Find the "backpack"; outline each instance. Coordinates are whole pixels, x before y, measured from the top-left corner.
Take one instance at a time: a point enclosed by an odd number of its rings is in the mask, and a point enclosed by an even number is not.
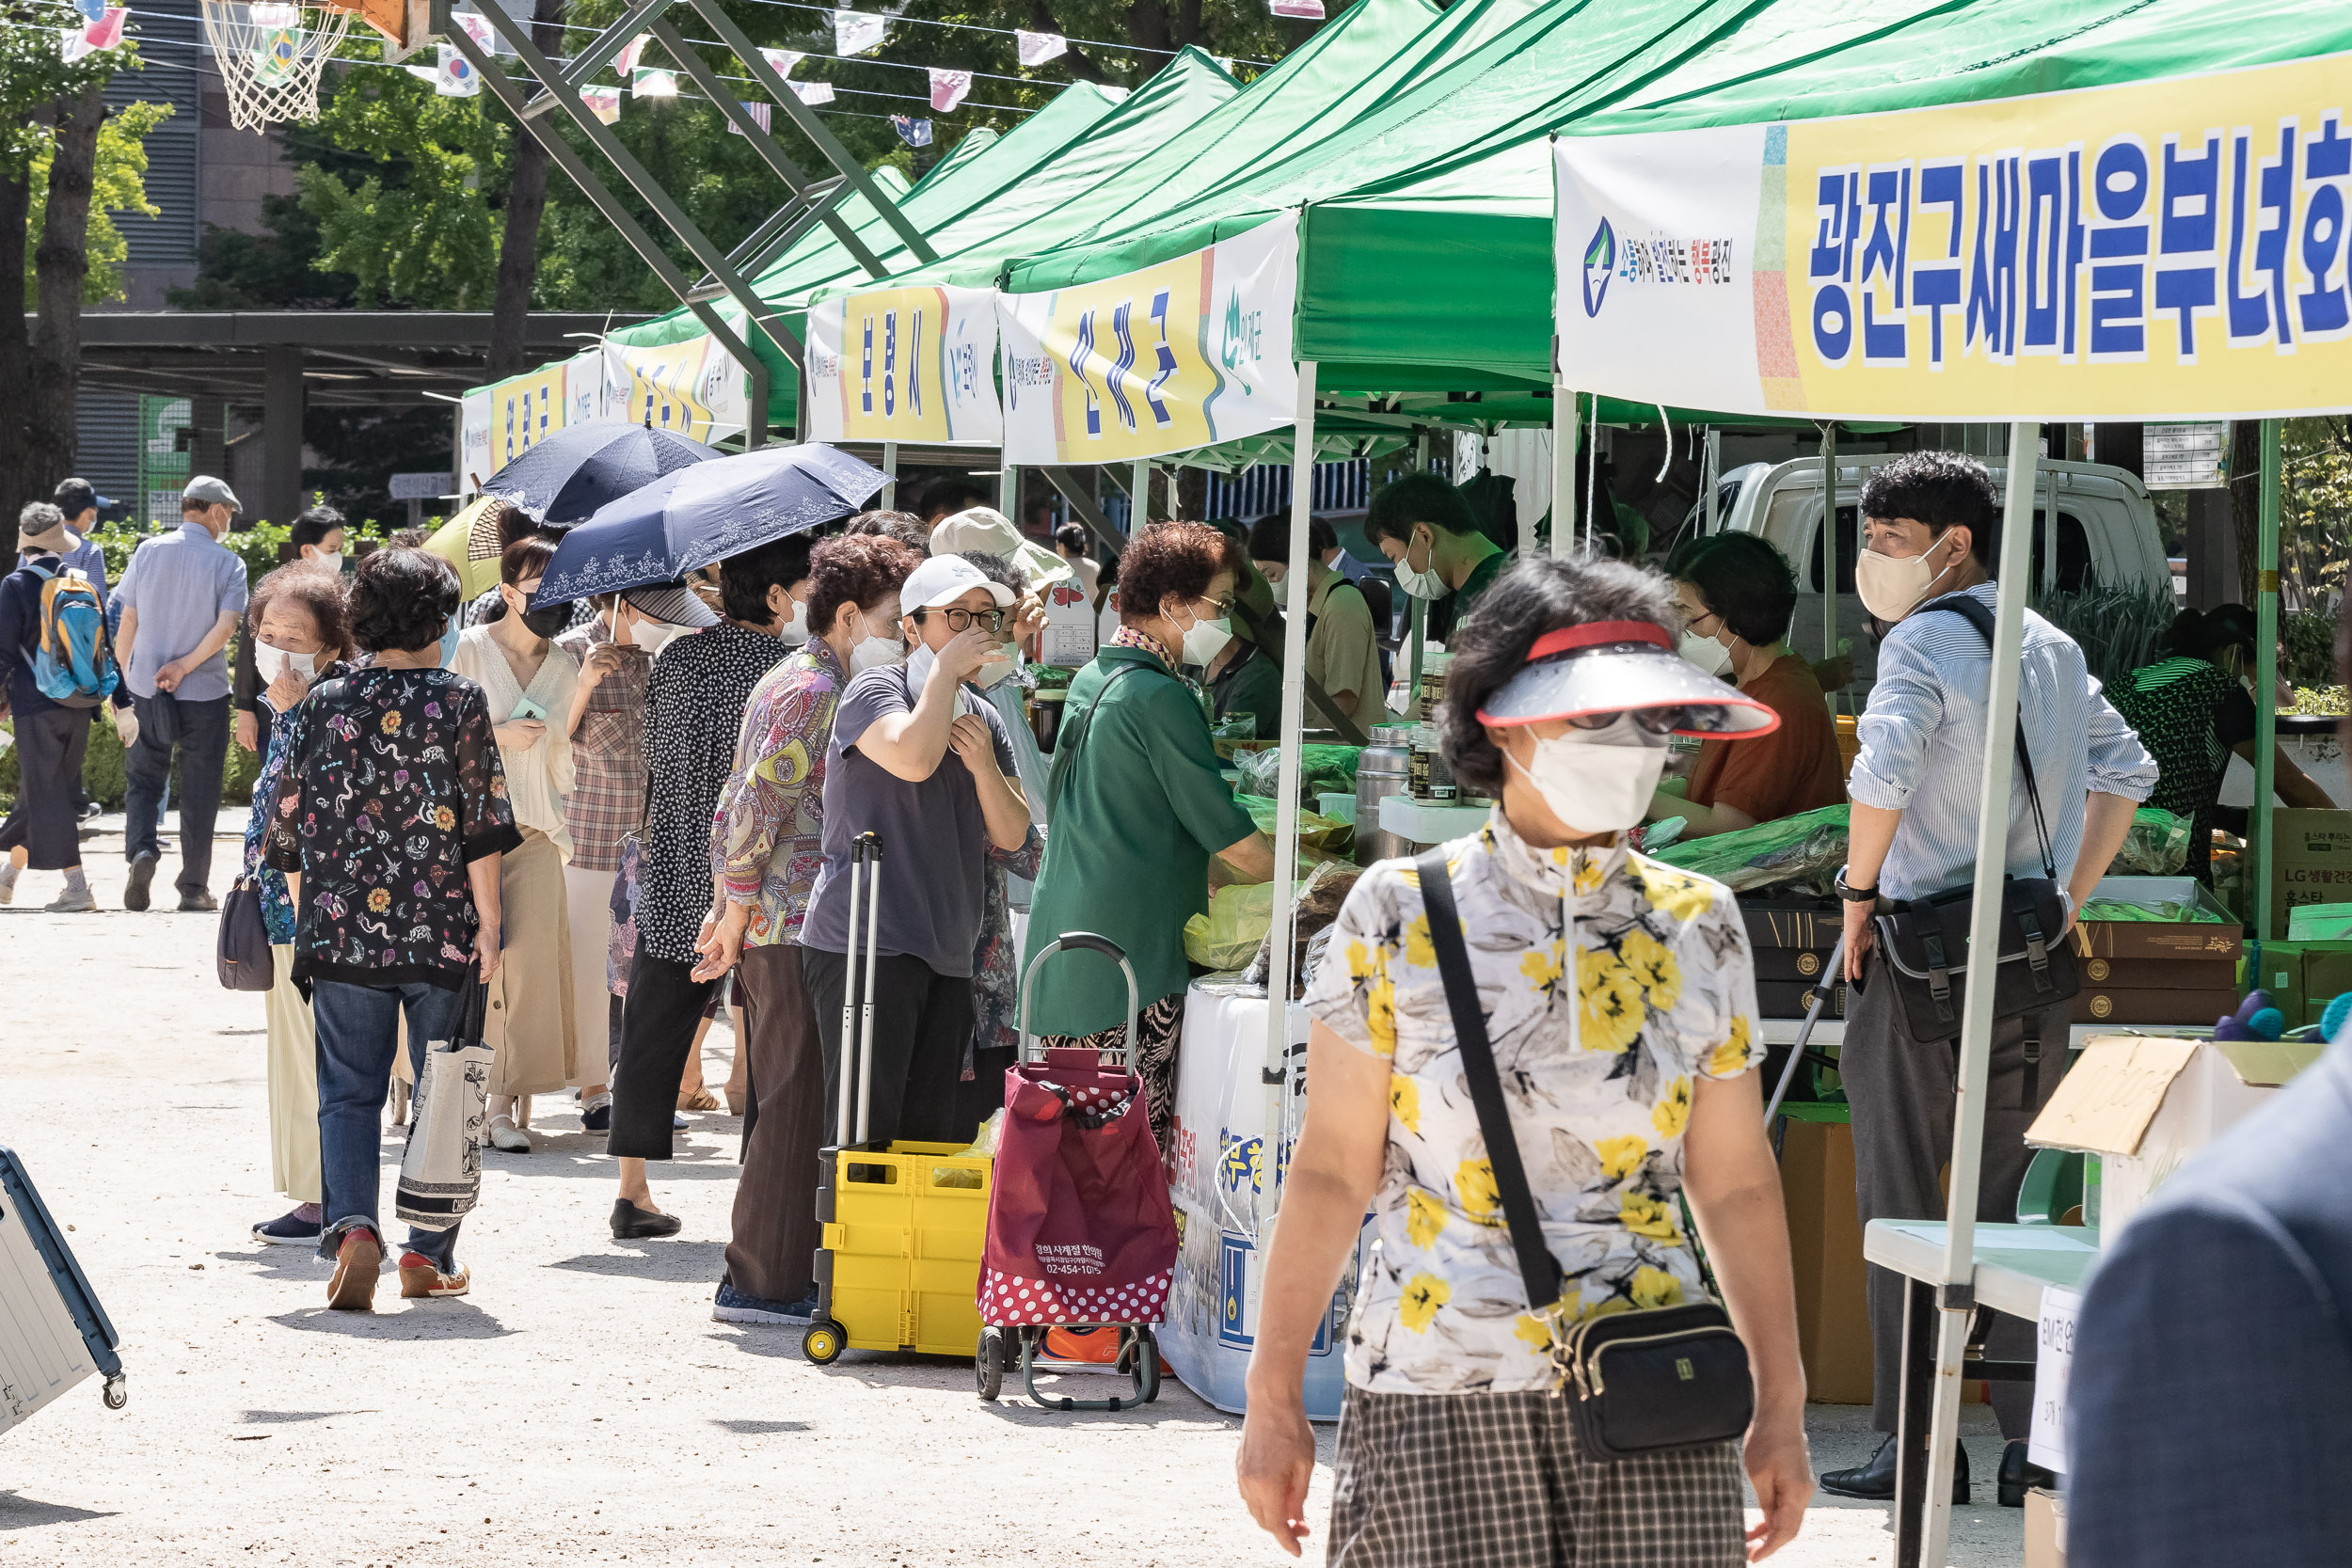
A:
[[[55,572],[35,565],[30,569],[42,579],[38,641],[33,667],[35,682],[42,695],[67,708],[97,707],[116,691],[119,678],[98,593],[86,575],[76,567]]]

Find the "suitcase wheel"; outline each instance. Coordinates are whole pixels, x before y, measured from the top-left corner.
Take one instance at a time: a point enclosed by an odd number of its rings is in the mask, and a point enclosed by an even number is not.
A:
[[[121,1410],[127,1403],[127,1391],[125,1375],[119,1373],[105,1381],[102,1394],[103,1402],[108,1410]]]
[[[978,1338],[976,1353],[976,1387],[978,1398],[988,1402],[998,1399],[1007,1360],[1001,1330],[992,1327],[983,1327]]]
[[[835,1361],[845,1347],[846,1334],[841,1325],[830,1319],[819,1319],[810,1324],[805,1332],[803,1346],[805,1356],[812,1363],[822,1367]]]

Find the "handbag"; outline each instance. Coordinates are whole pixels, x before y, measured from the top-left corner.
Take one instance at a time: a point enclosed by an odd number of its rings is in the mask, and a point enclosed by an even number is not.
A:
[[[396,1214],[400,1219],[425,1229],[447,1229],[456,1225],[478,1202],[481,1174],[480,1140],[486,1122],[487,1083],[496,1052],[482,1039],[486,1000],[477,963],[469,963],[459,985],[460,1007],[449,1039],[428,1041],[423,1052],[412,1117],[396,1187]]]
[[[249,874],[239,877],[222,902],[216,945],[216,963],[219,982],[224,989],[234,991],[267,991],[275,988],[274,960],[257,879]]]
[[[1559,1319],[1564,1276],[1543,1236],[1502,1092],[1462,932],[1442,846],[1415,861],[1431,936],[1470,1096],[1531,1308],[1551,1332],[1554,1370],[1570,1397],[1570,1416],[1580,1446],[1589,1457],[1605,1460],[1738,1440],[1754,1418],[1755,1400],[1748,1355],[1723,1306],[1711,1299],[1589,1318],[1563,1332]]]
[[[2081,982],[2074,952],[2059,940],[2067,926],[2067,909],[2021,718],[2014,734],[2015,752],[2038,841],[2044,877],[2004,879],[1994,1006],[1995,1022],[2025,1018],[2077,996]],[[1888,982],[1893,985],[1908,1033],[1918,1042],[1935,1044],[1955,1040],[1961,1032],[1974,892],[1973,884],[1900,901],[1873,917]],[[1955,594],[1922,608],[1960,614],[1993,642],[1993,613],[1975,598]],[[2024,1109],[2037,1105],[2042,1040],[2029,1021],[2025,1039]]]

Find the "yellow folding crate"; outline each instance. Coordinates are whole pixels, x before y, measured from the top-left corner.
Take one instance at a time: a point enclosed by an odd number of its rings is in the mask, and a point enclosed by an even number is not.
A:
[[[817,1365],[830,1364],[847,1348],[970,1356],[981,1335],[976,1288],[986,1235],[993,1162],[952,1144],[897,1141],[884,1147],[854,1146],[821,1150],[818,1211],[823,1232],[815,1265],[819,1307],[803,1339],[804,1354]]]

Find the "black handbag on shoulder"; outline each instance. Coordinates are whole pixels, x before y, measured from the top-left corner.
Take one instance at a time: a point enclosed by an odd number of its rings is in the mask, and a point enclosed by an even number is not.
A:
[[[2021,716],[2014,734],[2015,753],[2041,851],[2043,878],[2004,878],[1994,1008],[1995,1022],[2018,1019],[2076,997],[2081,982],[2074,952],[2059,939],[2067,927],[2067,910]],[[1974,884],[1892,904],[1873,920],[1886,962],[1881,973],[1894,986],[1908,1033],[1921,1043],[1946,1043],[1961,1035]],[[1991,644],[1994,635],[1993,614],[1979,600],[1955,594],[1922,608],[1956,613],[1970,621]],[[2026,1043],[2025,1104],[2036,1105],[2042,1042],[2029,1028]]]
[[[1502,1093],[1454,902],[1444,850],[1439,847],[1415,862],[1431,935],[1471,1098],[1532,1311],[1552,1330],[1552,1360],[1570,1401],[1570,1414],[1580,1447],[1588,1457],[1603,1461],[1740,1439],[1754,1417],[1754,1388],[1748,1355],[1724,1307],[1712,1299],[1589,1318],[1563,1331],[1556,1312],[1563,1288],[1562,1272],[1544,1238]]]
[[[216,952],[218,977],[224,989],[238,991],[268,991],[275,986],[274,960],[256,879],[242,875],[230,890],[221,906]]]

